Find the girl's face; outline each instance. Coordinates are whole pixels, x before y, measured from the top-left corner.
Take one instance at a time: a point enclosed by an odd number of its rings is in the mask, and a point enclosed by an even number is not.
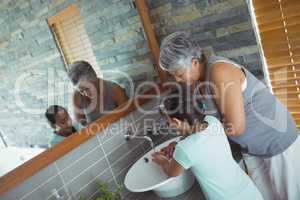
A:
[[[59,110],[56,114],[55,119],[56,123],[55,123],[57,128],[61,129],[65,129],[71,127],[72,125],[72,123],[71,119],[69,115],[66,111],[61,109],[62,110]]]
[[[196,83],[201,77],[202,75],[201,73],[204,66],[204,64],[199,62],[197,59],[193,59],[192,61],[192,65],[191,67],[181,68],[170,72],[170,74],[174,77],[177,82],[186,84],[187,85],[192,85]]]

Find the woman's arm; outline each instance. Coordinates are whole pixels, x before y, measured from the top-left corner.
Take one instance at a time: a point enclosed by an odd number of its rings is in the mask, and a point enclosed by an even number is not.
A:
[[[75,91],[73,95],[73,107],[75,118],[75,120],[83,126],[86,126],[87,124],[86,118],[84,114],[82,108],[81,110],[80,101],[81,101],[80,94],[79,92]]]
[[[124,89],[117,84],[113,84],[112,91],[113,89],[113,99],[116,103],[117,101],[117,104],[118,106],[128,101],[128,98],[126,94]]]
[[[241,85],[242,85],[241,77],[243,77],[243,72],[231,64],[225,63],[220,63],[213,64],[213,67],[210,75],[210,79],[212,84],[211,87],[214,97],[214,99],[217,105],[219,110],[223,116],[224,120],[225,131],[227,135],[232,136],[238,136],[244,133],[245,129],[245,116],[242,89]]]

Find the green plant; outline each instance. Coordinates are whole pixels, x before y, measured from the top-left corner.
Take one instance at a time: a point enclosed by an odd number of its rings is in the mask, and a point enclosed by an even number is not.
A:
[[[110,191],[109,189],[109,185],[107,183],[103,183],[100,181],[98,181],[97,184],[99,188],[100,196],[96,197],[95,196],[95,200],[121,200],[121,193],[123,190],[123,186],[119,185],[115,191]],[[80,200],[88,200],[88,198],[81,196]]]

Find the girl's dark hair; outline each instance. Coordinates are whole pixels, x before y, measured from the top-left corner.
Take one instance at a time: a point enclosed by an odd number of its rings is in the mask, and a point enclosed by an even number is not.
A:
[[[197,106],[193,103],[192,93],[189,92],[190,89],[191,88],[185,85],[182,85],[178,88],[174,88],[170,93],[169,97],[166,98],[163,103],[165,107],[168,112],[170,117],[175,118],[176,118],[182,121],[187,120],[190,125],[194,124],[196,120],[197,121],[202,121],[204,117],[204,115],[203,114],[198,112],[193,106]],[[183,91],[180,94],[179,90]]]
[[[53,124],[57,123],[56,122],[55,118],[57,113],[59,112],[57,111],[63,110],[67,112],[65,108],[61,106],[57,105],[53,105],[49,106],[45,113],[45,118],[46,116],[47,120]]]

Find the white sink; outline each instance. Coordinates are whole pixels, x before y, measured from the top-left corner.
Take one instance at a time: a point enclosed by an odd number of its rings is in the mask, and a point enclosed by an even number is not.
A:
[[[127,189],[133,192],[140,192],[153,191],[159,196],[164,198],[168,198],[180,195],[188,190],[193,186],[195,179],[191,171],[187,170],[183,171],[179,176],[175,177],[168,177],[164,172],[160,166],[159,166],[151,160],[151,154],[154,152],[151,150],[138,160],[129,170],[126,175],[124,183]],[[171,142],[180,140],[178,136],[177,138],[172,139],[165,142],[156,147],[155,149],[158,150],[166,146]],[[145,161],[147,158],[148,162]]]

